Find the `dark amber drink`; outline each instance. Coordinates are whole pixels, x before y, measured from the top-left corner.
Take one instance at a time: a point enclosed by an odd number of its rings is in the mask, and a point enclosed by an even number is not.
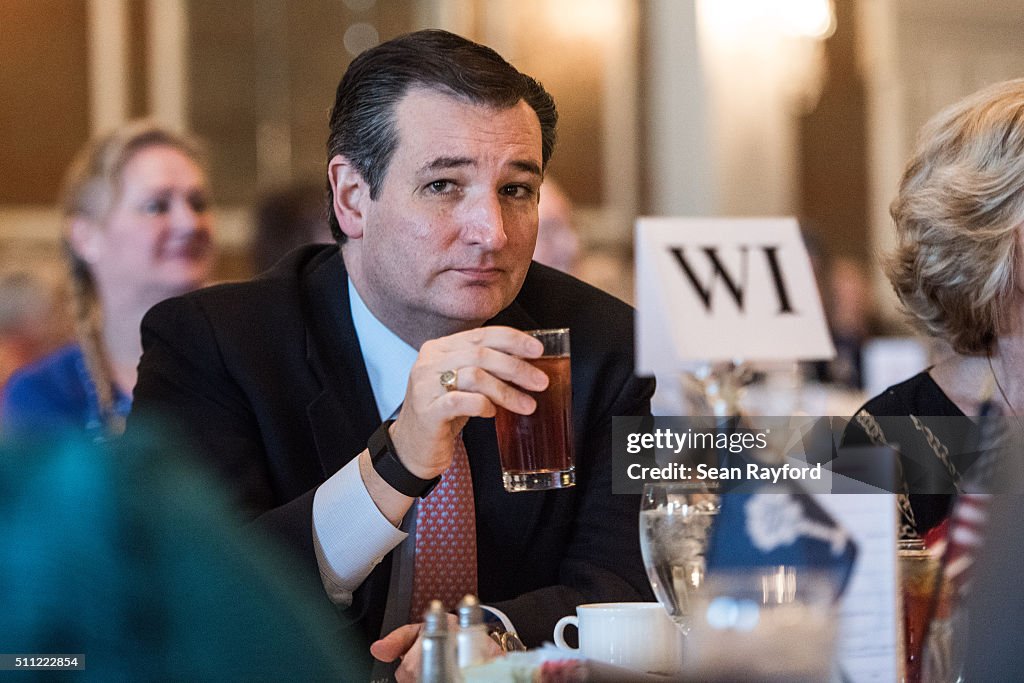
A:
[[[535,412],[530,415],[520,415],[498,407],[495,422],[505,488],[512,492],[560,488],[575,485],[573,446],[570,358],[568,354],[568,330],[530,332],[545,343],[545,353],[551,348],[564,349],[564,355],[548,355],[528,361],[548,375],[549,385],[543,392],[528,392],[538,402]],[[542,335],[550,335],[564,333],[564,343],[546,340]]]
[[[903,683],[918,683],[922,682],[922,667],[925,641],[929,628],[929,620],[935,612],[933,604],[937,597],[936,585],[940,577],[940,562],[921,542],[901,541],[898,555],[902,589],[903,619],[904,675],[902,679]]]

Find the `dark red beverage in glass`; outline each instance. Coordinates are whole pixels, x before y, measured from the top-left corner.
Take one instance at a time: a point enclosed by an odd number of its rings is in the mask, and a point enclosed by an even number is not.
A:
[[[532,415],[520,415],[498,407],[495,422],[505,487],[509,491],[539,490],[572,486],[575,482],[573,447],[570,358],[568,354],[568,331],[565,330],[565,355],[546,356],[528,361],[549,376],[549,386],[544,392],[529,392],[537,402],[537,408]],[[548,334],[556,331],[541,331]],[[531,333],[540,338],[539,333]]]

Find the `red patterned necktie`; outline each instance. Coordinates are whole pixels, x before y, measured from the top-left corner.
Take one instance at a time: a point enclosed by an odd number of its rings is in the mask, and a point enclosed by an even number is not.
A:
[[[422,622],[424,612],[431,599],[440,599],[447,609],[453,609],[465,594],[477,594],[477,574],[475,509],[471,474],[467,453],[460,433],[455,439],[452,464],[433,491],[419,502],[416,524],[413,586],[410,613],[410,623]]]

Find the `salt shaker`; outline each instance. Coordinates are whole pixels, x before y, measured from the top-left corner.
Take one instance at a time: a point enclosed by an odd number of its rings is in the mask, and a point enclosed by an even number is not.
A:
[[[488,634],[488,629],[483,620],[483,611],[478,600],[475,596],[467,594],[459,604],[457,611],[459,627],[456,638],[457,663],[460,669],[479,664],[485,663],[490,657],[493,642]]]
[[[420,676],[421,683],[457,683],[463,681],[455,659],[455,641],[449,637],[447,620],[448,616],[440,600],[432,600],[425,614],[422,638],[422,654]]]

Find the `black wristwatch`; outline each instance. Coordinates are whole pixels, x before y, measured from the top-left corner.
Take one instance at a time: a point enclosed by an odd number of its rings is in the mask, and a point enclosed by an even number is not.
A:
[[[374,469],[386,483],[399,492],[410,497],[425,497],[430,493],[440,480],[440,476],[429,479],[422,479],[411,473],[402,463],[398,457],[393,443],[390,436],[389,429],[395,420],[391,419],[384,422],[370,437],[368,441],[368,449]]]

